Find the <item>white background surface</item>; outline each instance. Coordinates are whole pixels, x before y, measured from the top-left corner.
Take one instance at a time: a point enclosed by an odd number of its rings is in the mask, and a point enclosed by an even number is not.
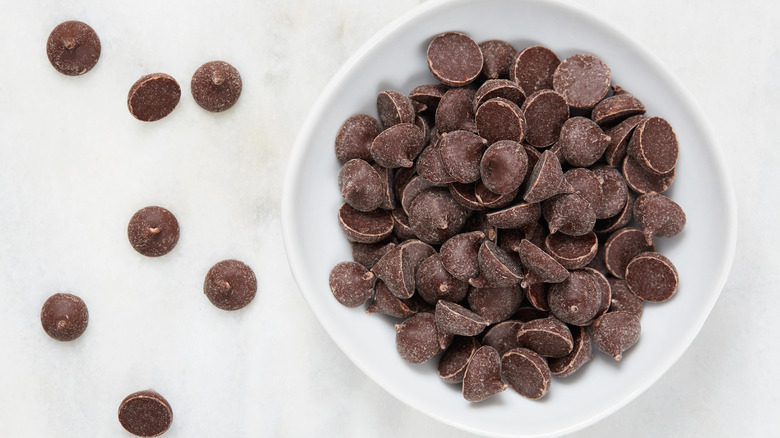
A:
[[[281,182],[290,148],[309,107],[340,65],[378,29],[415,6],[418,2],[208,2],[204,1],[109,3],[95,1],[3,2],[0,29],[2,66],[0,73],[0,329],[0,437],[128,436],[115,419],[118,404],[128,393],[151,387],[162,393],[174,407],[174,424],[165,437],[272,436],[472,436],[428,418],[397,401],[360,372],[327,337],[301,297],[287,269],[279,225]],[[730,279],[704,328],[687,353],[657,384],[618,413],[572,436],[770,436],[777,433],[780,381],[774,365],[780,358],[774,316],[778,307],[778,211],[774,191],[780,182],[777,103],[780,99],[780,30],[776,24],[780,9],[773,1],[736,2],[614,1],[578,1],[610,20],[661,58],[689,89],[706,113],[730,166],[739,204],[738,248]],[[53,26],[70,18],[92,24],[104,45],[98,65],[84,77],[65,77],[52,69],[45,55],[45,41]],[[254,268],[260,283],[257,299],[243,311],[229,313],[213,308],[201,293],[204,274],[212,264],[225,258],[239,258]],[[126,241],[126,222],[138,208],[154,204],[166,206],[178,217],[183,232],[177,248],[165,257],[150,260],[135,253]],[[189,78],[199,65],[214,58],[229,61],[243,74],[244,92],[236,107],[222,114],[207,114],[189,96]],[[182,85],[182,100],[171,116],[150,125],[129,116],[125,104],[127,89],[140,75],[158,71],[169,73]],[[61,290],[80,295],[90,308],[90,326],[75,343],[57,343],[42,332],[38,317],[44,299]]]

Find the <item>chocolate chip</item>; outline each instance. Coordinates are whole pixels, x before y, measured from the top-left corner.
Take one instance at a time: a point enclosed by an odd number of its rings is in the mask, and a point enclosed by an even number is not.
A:
[[[489,325],[498,323],[506,320],[512,316],[520,305],[523,297],[518,286],[511,286],[509,287],[487,288],[469,288],[468,297],[468,302],[469,308],[484,318]]]
[[[410,92],[409,97],[411,100],[419,102],[425,105],[430,110],[435,111],[441,98],[448,89],[447,85],[441,84],[423,84],[416,87]]]
[[[522,278],[522,268],[519,262],[514,259],[504,250],[499,247],[493,242],[486,240],[481,245],[478,252],[478,258],[480,270],[479,277],[469,279],[469,284],[476,287],[505,287],[512,286],[519,283]]]
[[[632,156],[641,167],[652,174],[661,175],[667,174],[675,168],[678,156],[678,142],[673,129],[665,119],[658,117],[650,117],[641,121],[636,127],[627,148],[628,154]]]
[[[385,284],[381,280],[376,282],[374,290],[374,297],[371,303],[366,310],[366,314],[384,314],[398,318],[407,318],[417,313],[408,304],[391,293]]]
[[[154,73],[143,76],[132,85],[128,93],[127,103],[130,113],[138,120],[151,122],[159,120],[165,117],[172,112],[179,102],[181,94],[181,90],[179,85],[173,77],[164,73]]]
[[[513,61],[510,71],[510,79],[520,85],[527,95],[529,95],[541,89],[553,89],[553,75],[560,62],[560,60],[556,54],[548,48],[538,45],[528,47],[517,53]]]
[[[684,229],[686,222],[686,215],[680,206],[672,200],[663,195],[652,192],[639,196],[634,204],[634,216],[642,227],[647,243],[652,245],[653,237],[669,238],[677,235]]]
[[[629,192],[627,199],[623,208],[620,213],[610,218],[602,219],[597,219],[596,223],[594,226],[594,231],[599,234],[609,234],[629,224],[633,217],[633,207],[635,199],[634,194]]]
[[[367,162],[361,159],[352,159],[344,164],[339,171],[338,182],[343,200],[357,210],[366,212],[378,209],[385,199],[386,189],[386,184],[383,186],[379,173]]]
[[[523,198],[526,202],[533,203],[540,202],[558,194],[567,193],[572,193],[573,189],[569,183],[565,180],[560,163],[553,153],[549,151],[544,151],[528,177],[528,183]]]
[[[412,203],[420,193],[431,188],[436,187],[436,185],[419,176],[414,176],[404,187],[401,194],[401,205],[408,218]]]
[[[352,248],[352,257],[354,261],[369,269],[385,254],[395,247],[396,243],[391,240],[374,243],[362,243],[354,242],[351,244]]]
[[[579,167],[586,167],[590,166],[600,159],[609,144],[610,139],[594,121],[583,117],[572,117],[563,124],[560,133],[558,144],[565,159],[569,164]]]
[[[501,357],[501,373],[504,379],[512,389],[524,397],[531,399],[538,399],[546,395],[549,389],[551,381],[551,374],[547,361],[536,353],[529,349],[523,347],[510,350]]]
[[[485,102],[491,99],[500,97],[510,101],[520,107],[525,103],[526,96],[523,90],[517,83],[504,79],[491,79],[484,82],[477,90],[474,97],[474,112]]]
[[[480,231],[471,232],[458,234],[450,238],[442,244],[440,250],[441,260],[443,265],[448,272],[456,278],[465,282],[479,274],[478,252],[485,239],[485,234]]]
[[[435,318],[433,314],[422,312],[412,316],[395,326],[396,332],[396,347],[402,359],[411,364],[420,364],[427,361],[437,354],[440,350]]]
[[[486,331],[482,339],[483,345],[489,345],[496,349],[500,356],[512,349],[520,347],[517,338],[518,333],[522,326],[522,322],[515,320],[508,320],[492,326]]]
[[[526,288],[536,283],[558,283],[564,281],[569,275],[568,270],[547,253],[527,239],[523,239],[520,243],[519,252],[520,259],[525,269],[525,276],[521,285],[522,287]]]
[[[515,103],[501,97],[496,97],[486,101],[480,105],[475,114],[475,121],[478,133],[482,137],[487,140],[488,144],[491,144],[501,140],[511,140],[519,143],[523,140],[527,129],[524,115]]]
[[[629,117],[643,114],[647,111],[641,101],[629,93],[624,93],[605,98],[593,108],[591,115],[591,119],[598,124],[602,126],[607,126],[616,124]]]
[[[344,203],[338,213],[339,223],[340,227],[347,237],[351,242],[368,243],[375,243],[383,240],[392,234],[394,223],[391,213],[389,211],[378,209],[368,212],[362,212],[355,209],[348,204]]]
[[[602,201],[598,206],[594,206],[597,219],[604,219],[613,217],[622,211],[628,199],[628,187],[625,180],[620,172],[615,168],[603,165],[597,165],[592,168],[592,170],[601,183],[603,196]]]
[[[606,129],[604,133],[610,137],[610,141],[604,153],[604,159],[609,166],[616,167],[620,167],[627,152],[627,146],[634,129],[645,117],[641,115],[637,115],[628,118],[613,126]]]
[[[449,347],[442,355],[439,360],[437,371],[442,380],[448,383],[459,383],[463,381],[467,365],[473,355],[480,346],[478,341],[473,337],[468,337],[456,336]]]
[[[628,287],[625,280],[611,277],[607,279],[610,285],[611,295],[610,311],[623,311],[634,314],[638,317],[641,317],[643,313],[644,302],[632,292]]]
[[[61,73],[70,76],[82,75],[92,69],[98,61],[101,51],[101,43],[95,31],[88,24],[78,21],[66,21],[56,26],[49,35],[46,47],[47,56],[52,66]]]
[[[420,240],[430,244],[439,244],[459,233],[467,218],[468,212],[459,204],[453,198],[447,190],[439,188],[431,188],[420,193],[413,202],[410,208],[409,216],[410,226]]]
[[[409,97],[395,90],[388,90],[378,93],[376,104],[380,122],[385,129],[400,123],[415,123],[415,118],[416,112]]]
[[[205,278],[203,289],[204,293],[213,305],[223,310],[233,311],[246,307],[254,298],[257,291],[257,279],[251,268],[239,260],[225,260],[217,263],[209,270]],[[365,270],[362,266],[355,263],[360,269]]]
[[[435,126],[440,133],[458,130],[476,132],[476,126],[474,118],[474,111],[473,104],[475,93],[471,88],[465,87],[461,88],[453,88],[447,91],[442,97],[436,110],[435,117]]]
[[[517,191],[525,178],[528,160],[525,150],[520,143],[510,140],[501,140],[492,144],[484,151],[479,164],[479,172],[482,181],[488,190],[497,194],[507,194]]]
[[[478,314],[458,304],[444,300],[440,300],[436,302],[435,313],[436,324],[437,330],[463,336],[474,336],[482,332],[488,324],[488,321]]]
[[[560,232],[572,236],[580,236],[588,233],[592,231],[596,220],[596,215],[594,209],[588,201],[577,193],[569,193],[567,194],[557,195],[542,202],[542,215],[547,220],[550,233]]]
[[[457,182],[446,170],[442,161],[439,151],[441,143],[441,138],[425,148],[419,156],[415,167],[419,176],[432,183],[445,184]]]
[[[573,192],[578,194],[587,200],[595,210],[599,208],[603,200],[603,192],[602,183],[595,173],[588,169],[584,168],[573,168],[564,173],[564,177],[568,183],[572,186]]]
[[[118,412],[118,418],[120,423],[126,430],[134,435],[142,437],[155,437],[161,435],[167,431],[171,425],[173,418],[171,406],[165,398],[153,390],[150,389],[136,392],[127,396],[120,404]]]
[[[606,276],[597,270],[589,267],[586,267],[582,269],[586,273],[590,274],[595,283],[601,297],[598,311],[594,316],[595,319],[603,315],[610,309],[612,297],[611,290],[611,286]]]
[[[424,138],[422,130],[412,123],[401,123],[392,126],[381,132],[373,141],[370,148],[370,154],[376,163],[387,168],[412,167],[414,164],[414,160],[424,147]]]
[[[511,44],[502,40],[489,40],[479,44],[484,59],[482,73],[487,79],[508,78],[510,69],[513,59],[517,52]]]
[[[372,167],[379,174],[380,178],[381,195],[382,201],[378,208],[389,210],[393,210],[396,205],[396,200],[393,188],[394,184],[394,173],[392,169],[386,168],[375,163]]]
[[[553,88],[564,97],[569,106],[579,109],[591,109],[604,98],[609,90],[611,74],[610,70],[603,61],[593,55],[585,54],[575,54],[563,60],[553,73]]]
[[[541,148],[549,146],[556,142],[559,138],[562,126],[569,117],[569,108],[564,97],[555,91],[545,89],[535,92],[527,97],[521,108],[527,124],[526,141],[534,147]]]
[[[569,277],[562,282],[550,285],[548,289],[548,300],[552,313],[563,322],[574,325],[587,325],[599,310],[601,301],[601,293],[591,275],[583,270],[570,271]]]
[[[549,284],[542,282],[531,283],[527,275],[524,279],[530,282],[523,288],[526,299],[530,305],[539,310],[548,312],[550,309],[547,297],[548,295],[547,289]]]
[[[507,388],[507,384],[502,380],[502,360],[495,348],[487,345],[483,345],[473,354],[468,364],[464,375],[463,386],[463,395],[466,400],[472,402],[477,402],[482,401],[495,394],[502,392]]]
[[[545,318],[549,316],[551,312],[547,311],[541,310],[532,306],[521,306],[517,311],[514,316],[518,321],[525,322],[531,321],[536,319]]]
[[[221,112],[233,107],[240,97],[242,89],[242,79],[237,69],[229,63],[222,61],[210,61],[199,67],[195,72],[191,80],[191,92],[194,99],[199,106],[211,112]]]
[[[77,296],[67,293],[56,293],[48,298],[43,304],[40,316],[42,326],[45,332],[52,338],[59,341],[70,341],[74,340],[83,334],[87,327],[89,317],[88,310],[83,300]]]
[[[457,32],[447,32],[438,35],[432,40],[427,49],[427,61],[431,73],[444,84],[457,87],[465,85],[475,80],[482,70],[484,60],[481,50],[477,43],[465,34]]]
[[[357,307],[363,304],[371,297],[376,279],[374,273],[369,271],[362,265],[356,262],[341,262],[332,269],[329,276],[329,285],[332,293],[338,302],[347,307]]]
[[[555,358],[565,356],[571,352],[573,347],[573,340],[571,332],[567,325],[554,317],[534,320],[523,324],[522,328],[518,331],[518,342],[521,346],[529,349],[544,357],[550,357]]]
[[[604,259],[607,268],[612,275],[618,278],[624,278],[626,266],[634,256],[644,252],[654,251],[654,247],[652,244],[648,245],[641,230],[631,227],[627,227],[615,231],[607,240],[604,244]]]
[[[539,203],[531,203],[523,202],[504,209],[490,212],[486,214],[487,221],[495,227],[507,229],[526,229],[536,224],[541,215],[541,208]]]
[[[439,154],[445,171],[450,175],[458,182],[466,184],[477,181],[480,177],[480,161],[483,153],[487,145],[487,140],[469,131],[458,130],[449,132],[443,135],[439,145]]]
[[[399,240],[414,239],[416,237],[409,224],[408,216],[401,206],[399,206],[392,210],[391,214],[394,222],[393,233]]]
[[[572,330],[573,342],[573,348],[570,354],[563,357],[551,359],[548,363],[552,374],[559,377],[566,377],[572,374],[579,369],[585,364],[593,359],[592,345],[587,331],[585,327],[576,327]]]
[[[500,194],[490,191],[481,179],[474,184],[474,194],[479,203],[485,208],[494,209],[502,208],[510,204],[516,197],[518,189],[513,190],[506,193]]]
[[[404,299],[410,298],[413,295],[415,287],[415,267],[411,259],[409,251],[399,245],[392,249],[379,260],[371,269],[378,279],[383,281],[393,295],[399,298]]]
[[[668,258],[656,252],[645,252],[634,256],[625,268],[625,280],[628,287],[636,296],[646,301],[655,302],[662,302],[671,298],[677,291],[679,280],[676,268]]]
[[[486,209],[479,198],[477,198],[475,190],[477,184],[464,184],[455,182],[448,185],[449,192],[459,204],[469,210],[479,211]]]
[[[339,130],[335,142],[335,152],[338,159],[342,164],[354,158],[359,158],[367,161],[372,160],[370,149],[372,143],[376,137],[380,134],[381,130],[379,123],[374,117],[364,114],[358,114],[352,116],[345,121]]]
[[[598,238],[594,232],[590,232],[579,236],[571,236],[561,233],[556,233],[548,235],[545,241],[545,247],[549,255],[564,267],[571,270],[583,268],[588,265],[595,256],[598,248]]]
[[[661,193],[667,190],[673,183],[675,176],[675,168],[666,174],[658,175],[648,171],[641,167],[633,157],[628,155],[623,159],[622,169],[622,173],[628,186],[634,191],[640,194],[651,192]]]
[[[437,253],[432,255],[423,261],[416,273],[416,283],[417,291],[424,300],[429,303],[434,305],[440,300],[444,300],[452,302],[459,302],[465,298],[469,288],[468,284],[464,281],[459,280],[450,274],[444,267],[441,260],[441,256]]]
[[[627,312],[617,311],[613,311],[605,314],[596,320],[588,329],[589,334],[594,345],[601,351],[612,356],[615,360],[620,361],[623,356],[623,352],[631,347],[638,341],[641,329],[639,318],[635,315]]]
[[[151,206],[137,211],[130,219],[127,230],[128,239],[132,247],[141,254],[150,257],[157,257],[169,253],[177,244],[179,237],[179,225],[174,215],[163,207]]]

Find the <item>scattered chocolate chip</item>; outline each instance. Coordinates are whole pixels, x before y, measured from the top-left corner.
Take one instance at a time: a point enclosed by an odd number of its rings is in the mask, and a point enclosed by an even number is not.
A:
[[[384,167],[392,169],[402,167],[412,167],[414,164],[414,160],[424,147],[424,138],[422,130],[412,123],[401,123],[392,126],[381,132],[373,141],[370,148],[370,153],[375,162]]]
[[[474,118],[474,112],[473,103],[475,95],[474,90],[468,87],[462,87],[460,88],[451,88],[441,98],[435,113],[435,125],[440,133],[445,133],[451,131],[460,130],[476,132],[476,124]]]
[[[520,108],[525,101],[526,96],[522,88],[517,83],[504,79],[491,79],[484,82],[477,90],[474,97],[474,112],[485,102],[491,99],[500,97],[512,102]]]
[[[624,93],[605,98],[593,108],[591,115],[591,119],[598,124],[602,126],[613,125],[633,116],[645,114],[646,110],[641,101],[629,93]]]
[[[490,209],[497,209],[505,207],[514,201],[517,195],[518,189],[513,190],[506,193],[500,194],[490,191],[481,179],[474,184],[474,194],[479,203],[484,207]]]
[[[466,184],[477,181],[480,177],[480,161],[483,154],[488,143],[485,139],[471,132],[459,130],[449,132],[443,135],[439,145],[439,154],[445,171],[450,175],[458,182]]]
[[[383,281],[393,295],[399,298],[404,299],[410,298],[413,295],[415,287],[415,267],[411,259],[409,251],[398,245],[383,256],[371,269],[378,279]]]
[[[656,252],[645,252],[634,256],[625,268],[625,280],[628,287],[635,295],[643,300],[651,302],[662,302],[671,298],[677,291],[679,280],[676,268],[668,258]]]
[[[522,322],[515,320],[508,320],[492,326],[486,331],[482,339],[483,345],[489,345],[496,349],[500,356],[512,349],[520,347],[520,346],[517,340],[517,336],[523,324]]]
[[[229,63],[222,61],[210,61],[199,67],[195,72],[191,80],[191,92],[194,99],[199,106],[211,112],[221,112],[233,107],[240,97],[242,89],[242,79],[237,69]]]
[[[433,141],[422,151],[417,160],[415,168],[419,176],[432,183],[441,184],[445,184],[457,182],[446,170],[442,161],[439,151],[441,143],[441,139]]]
[[[574,166],[581,167],[586,167],[590,166],[600,159],[607,147],[611,138],[605,134],[599,126],[591,120],[584,117],[572,117],[561,126],[560,137],[557,144],[560,148],[566,162]]]
[[[352,242],[352,257],[354,261],[369,269],[385,254],[395,247],[396,243],[390,240],[373,243],[366,243]]]
[[[592,168],[592,170],[601,183],[603,196],[601,204],[594,207],[597,219],[604,219],[613,217],[622,211],[627,201],[629,194],[628,187],[625,180],[620,172],[615,168],[604,165],[597,165]]]
[[[434,305],[440,300],[444,300],[452,302],[459,302],[465,298],[469,288],[468,283],[460,280],[451,275],[444,267],[441,260],[441,256],[437,253],[432,255],[422,262],[416,274],[416,283],[417,291],[422,298],[427,302]]]
[[[180,86],[174,78],[164,73],[154,73],[143,76],[132,85],[128,93],[127,103],[129,111],[136,119],[149,122],[159,120],[170,114],[178,104],[181,94]]]
[[[608,277],[608,281],[610,285],[611,297],[610,311],[624,311],[635,315],[641,318],[643,312],[644,304],[643,300],[636,296],[628,287],[625,280],[612,277]]]
[[[520,243],[519,250],[519,254],[522,264],[525,268],[525,276],[520,286],[527,288],[536,283],[558,283],[564,281],[569,275],[568,270],[552,257],[536,245],[527,239],[523,239]]]
[[[46,50],[49,61],[56,70],[63,74],[70,76],[82,75],[92,69],[98,61],[101,51],[101,43],[95,31],[88,24],[78,21],[66,21],[56,26],[49,35],[47,42]]]
[[[533,203],[540,202],[558,194],[567,193],[572,193],[573,189],[564,177],[560,163],[553,153],[549,151],[544,151],[528,177],[528,183],[523,198],[526,202]]]
[[[482,181],[486,188],[495,194],[508,194],[518,190],[526,176],[528,160],[527,153],[520,143],[510,140],[500,140],[490,145],[484,152],[479,163],[479,173]]]
[[[501,140],[511,140],[519,143],[523,140],[527,129],[524,115],[515,103],[501,97],[496,97],[486,101],[479,106],[475,113],[475,121],[478,133],[482,137],[487,140],[489,145]]]
[[[436,188],[431,188],[420,193],[413,202],[410,208],[409,215],[410,226],[420,240],[430,244],[439,244],[459,233],[467,218],[468,212],[461,205],[457,203],[446,189]]]
[[[599,234],[610,234],[619,229],[629,224],[633,217],[633,209],[635,198],[633,193],[629,192],[627,199],[623,208],[620,213],[610,218],[602,219],[597,219],[596,223],[594,226],[594,231]]]
[[[385,199],[386,189],[386,184],[383,186],[382,180],[378,172],[367,162],[361,159],[356,158],[347,162],[341,167],[338,177],[338,184],[341,191],[342,197],[346,203],[357,210],[365,212],[371,211],[380,207]]]
[[[469,288],[467,300],[469,308],[484,318],[489,325],[498,323],[507,320],[514,314],[521,303],[523,296],[518,286],[511,286],[509,287],[487,288]]]
[[[548,235],[545,241],[545,247],[549,255],[564,267],[571,270],[583,268],[588,265],[595,256],[598,248],[598,238],[594,232],[590,232],[579,236],[571,236],[561,233],[556,233]]]
[[[604,159],[609,166],[616,167],[620,167],[626,155],[628,143],[635,128],[645,117],[641,115],[636,115],[628,118],[613,126],[606,129],[604,133],[610,137],[609,143],[604,153]]]
[[[531,282],[524,287],[523,288],[524,296],[530,305],[535,308],[542,311],[549,312],[550,309],[547,297],[548,295],[547,289],[548,287],[548,283],[541,282],[537,281],[538,282]],[[527,274],[524,280],[529,280]]]
[[[83,334],[87,327],[89,316],[87,307],[83,300],[77,296],[67,293],[56,293],[48,298],[43,304],[40,316],[42,326],[45,332],[52,338],[59,341],[70,341],[74,340]]]
[[[153,390],[150,389],[136,392],[127,396],[120,404],[118,412],[118,418],[121,425],[129,432],[134,435],[142,437],[154,437],[159,436],[166,432],[171,425],[173,418],[171,406],[165,398]]]
[[[573,340],[571,332],[565,323],[552,316],[544,319],[538,319],[524,323],[518,333],[518,342],[521,346],[529,349],[544,357],[560,358],[567,355],[572,351],[573,345]]]
[[[502,360],[495,348],[487,345],[483,345],[473,354],[466,368],[463,383],[463,395],[466,400],[472,402],[477,402],[482,401],[495,394],[502,392],[507,388],[507,384],[502,380]]]
[[[593,320],[603,315],[610,309],[612,297],[611,292],[611,286],[605,275],[593,268],[586,267],[582,269],[586,273],[590,274],[595,283],[601,297],[598,311],[595,313]]]
[[[223,310],[233,311],[243,308],[253,300],[257,291],[257,279],[251,268],[239,260],[225,260],[217,263],[209,270],[205,278],[203,290],[210,302],[215,306]],[[362,271],[366,270],[361,265],[354,263]],[[350,292],[341,291],[345,294]]]
[[[594,209],[588,201],[577,193],[568,193],[566,194],[557,195],[542,202],[542,215],[548,223],[548,227],[551,233],[560,232],[572,236],[580,236],[588,233],[592,231],[596,220],[596,215]]]
[[[421,192],[436,187],[436,185],[420,176],[414,176],[404,187],[401,194],[401,205],[408,218],[412,203]]]
[[[448,32],[437,35],[429,44],[426,55],[429,68],[432,74],[443,83],[447,85],[457,87],[465,85],[475,80],[482,70],[484,60],[481,49],[474,40],[462,33],[456,32]]]
[[[380,280],[375,283],[373,299],[366,310],[366,314],[383,314],[398,318],[407,318],[417,313],[408,304],[391,293],[385,284]]]
[[[411,100],[419,102],[425,105],[430,110],[435,111],[441,98],[448,89],[447,85],[441,84],[424,84],[416,87],[410,92],[409,97]]]
[[[436,324],[437,330],[463,336],[474,336],[482,332],[488,324],[486,320],[478,314],[458,304],[444,300],[440,300],[436,303],[435,312]]]
[[[601,351],[611,356],[618,361],[622,359],[624,351],[628,349],[638,341],[641,329],[639,318],[635,315],[627,312],[619,311],[607,313],[594,321],[592,325],[588,328],[588,332],[594,345]]]
[[[478,252],[485,239],[485,234],[480,231],[471,232],[458,234],[450,238],[442,244],[440,249],[441,261],[445,269],[456,278],[465,282],[479,274]]]
[[[536,353],[529,349],[520,347],[508,351],[501,358],[501,373],[503,378],[511,388],[524,397],[531,399],[538,399],[546,395],[549,389],[551,381],[551,374],[547,361]]]
[[[341,262],[332,269],[329,276],[329,285],[332,293],[338,302],[347,307],[357,307],[363,304],[371,297],[376,279],[374,273],[368,270],[362,265],[356,262]]]
[[[169,253],[177,244],[179,237],[179,225],[174,215],[163,207],[151,206],[137,211],[131,218],[128,225],[127,233],[130,244],[140,254],[150,257],[157,257]]]
[[[485,240],[480,247],[478,253],[478,258],[480,270],[479,277],[469,279],[469,284],[476,287],[505,287],[512,286],[519,283],[522,278],[522,268],[519,263],[506,252],[491,241]]]
[[[486,214],[486,218],[489,223],[497,228],[508,229],[526,229],[533,226],[538,223],[538,220],[541,216],[541,207],[539,203],[532,203],[522,202],[501,210],[497,210]]]
[[[356,158],[362,159],[367,161],[372,160],[370,149],[372,143],[382,130],[378,122],[374,117],[364,114],[358,114],[352,116],[345,121],[339,130],[335,142],[335,151],[337,158],[341,163],[345,163],[351,159]]]
[[[673,183],[675,176],[675,170],[673,169],[667,174],[658,175],[647,171],[641,167],[633,157],[627,154],[623,161],[622,168],[622,173],[628,186],[634,191],[640,194],[652,192],[661,193],[667,190]]]

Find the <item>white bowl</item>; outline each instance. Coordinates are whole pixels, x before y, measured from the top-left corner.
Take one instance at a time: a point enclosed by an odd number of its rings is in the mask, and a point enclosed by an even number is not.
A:
[[[736,241],[736,206],[730,182],[719,148],[699,109],[679,82],[652,54],[612,26],[566,2],[526,0],[459,0],[427,2],[387,27],[365,44],[341,69],[323,92],[300,132],[288,166],[283,195],[282,221],[285,245],[291,269],[301,291],[326,331],[346,354],[369,377],[400,400],[434,418],[469,431],[492,436],[549,436],[578,430],[614,412],[642,393],[678,360],[700,330],[724,284],[733,259]],[[333,297],[328,286],[328,273],[338,262],[351,259],[351,249],[337,223],[337,211],[342,202],[336,181],[339,165],[334,153],[334,139],[341,124],[353,113],[375,114],[376,93],[389,88],[407,93],[416,85],[436,82],[427,67],[425,53],[428,43],[435,34],[451,30],[464,31],[477,41],[502,38],[519,48],[534,44],[547,45],[562,58],[581,51],[598,55],[612,70],[613,83],[621,85],[643,101],[649,114],[666,118],[675,129],[681,147],[676,180],[667,194],[686,210],[688,224],[682,235],[657,242],[658,250],[674,261],[680,275],[680,287],[675,297],[666,303],[645,306],[640,340],[619,363],[597,352],[595,360],[568,378],[554,378],[548,395],[539,401],[526,400],[510,389],[482,403],[472,404],[462,398],[459,385],[446,384],[436,376],[436,360],[416,366],[405,363],[395,351],[393,319],[342,306]]]

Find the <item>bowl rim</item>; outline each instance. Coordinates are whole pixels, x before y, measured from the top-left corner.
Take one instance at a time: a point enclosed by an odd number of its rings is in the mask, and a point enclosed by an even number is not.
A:
[[[709,295],[708,300],[701,303],[706,310],[686,339],[656,367],[654,374],[635,390],[598,414],[564,428],[537,435],[510,435],[486,431],[439,416],[420,408],[415,401],[389,387],[379,384],[370,367],[343,345],[339,338],[332,336],[330,322],[322,320],[314,310],[303,287],[301,279],[304,274],[300,242],[291,225],[295,212],[294,199],[299,184],[304,157],[318,119],[326,108],[326,103],[334,97],[337,86],[375,46],[409,22],[434,11],[458,3],[472,3],[480,0],[430,0],[404,13],[379,30],[356,50],[337,71],[321,92],[300,129],[290,154],[283,183],[281,206],[281,221],[283,242],[290,271],[301,294],[330,338],[353,363],[376,384],[405,404],[443,423],[477,434],[493,436],[550,436],[570,433],[596,423],[622,408],[642,394],[665,374],[682,356],[702,329],[725,285],[735,258],[737,239],[737,204],[733,183],[728,171],[724,154],[701,108],[691,93],[661,60],[642,43],[618,27],[578,4],[561,0],[517,0],[528,3],[547,3],[576,13],[615,34],[620,35],[631,49],[646,58],[680,97],[689,104],[692,119],[704,142],[711,145],[712,158],[715,165],[714,171],[722,181],[724,188],[723,196],[726,226],[724,240],[726,250],[720,266],[712,271],[718,275],[716,280],[717,292]]]

